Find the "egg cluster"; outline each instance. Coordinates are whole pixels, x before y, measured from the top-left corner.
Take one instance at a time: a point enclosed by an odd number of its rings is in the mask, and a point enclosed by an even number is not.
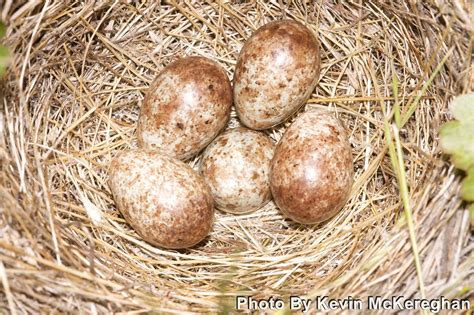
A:
[[[320,60],[318,40],[307,27],[293,20],[284,20],[267,24],[257,30],[242,47],[236,66],[232,86],[224,70],[214,61],[201,57],[187,57],[170,64],[161,72],[150,86],[141,109],[137,130],[139,149],[119,153],[110,164],[109,183],[116,205],[127,221],[143,239],[157,246],[178,249],[192,246],[205,238],[212,228],[215,208],[231,213],[240,214],[254,211],[264,206],[272,198],[285,216],[299,223],[312,224],[324,221],[336,214],[347,201],[353,179],[353,165],[350,147],[345,130],[333,115],[324,111],[312,110],[301,113],[286,131],[277,145],[266,135],[258,130],[268,129],[283,122],[305,104],[315,87],[319,76]],[[245,127],[230,129],[222,133],[229,121],[232,103],[234,105],[240,121]],[[184,162],[203,150],[199,173]]]

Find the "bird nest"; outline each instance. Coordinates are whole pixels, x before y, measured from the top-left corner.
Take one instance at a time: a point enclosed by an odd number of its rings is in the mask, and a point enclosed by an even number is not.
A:
[[[409,1],[187,1],[173,1],[140,3],[131,1],[4,1],[0,12],[9,29],[3,43],[11,49],[11,63],[1,85],[0,140],[0,276],[3,286],[0,295],[0,310],[20,313],[152,311],[161,312],[223,312],[235,310],[236,295],[251,296],[255,299],[328,296],[337,298],[383,296],[468,298],[472,293],[474,244],[469,228],[469,214],[459,197],[459,176],[438,150],[438,129],[449,117],[448,107],[453,96],[471,90],[471,22],[466,2],[458,0],[417,2]],[[167,250],[145,243],[124,220],[114,204],[107,181],[108,165],[117,152],[136,147],[136,123],[145,92],[156,74],[168,64],[181,56],[200,55],[217,61],[232,78],[237,56],[246,39],[262,24],[283,18],[298,20],[313,30],[320,40],[322,62],[320,80],[305,108],[330,108],[347,127],[353,154],[355,177],[350,199],[340,214],[322,225],[302,226],[284,219],[273,202],[253,213],[240,216],[217,212],[214,227],[206,241],[188,250]],[[265,133],[277,141],[294,118]],[[397,149],[399,164],[392,163],[390,147]],[[229,128],[240,125],[233,109]],[[394,113],[400,108],[401,124],[397,124]],[[197,168],[199,155],[188,163]]]

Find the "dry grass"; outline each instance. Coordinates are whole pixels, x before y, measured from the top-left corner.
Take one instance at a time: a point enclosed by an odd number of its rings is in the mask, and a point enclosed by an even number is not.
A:
[[[416,238],[426,296],[471,297],[474,291],[474,243],[469,228],[469,216],[458,196],[459,177],[438,151],[437,130],[448,117],[449,99],[474,87],[471,71],[473,27],[465,1],[329,1],[205,1],[187,2],[175,0],[142,4],[123,1],[84,1],[83,5],[70,1],[4,1],[0,12],[9,25],[6,43],[15,53],[11,67],[3,82],[0,117],[0,272],[2,283],[0,311],[15,313],[64,312],[107,313],[111,311],[208,312],[232,310],[236,293],[260,297],[296,295],[365,296],[372,295],[420,297],[420,285],[397,179],[398,169],[392,167],[384,134],[385,121],[390,125],[396,99],[407,122],[399,132],[407,187]],[[319,34],[322,48],[322,76],[307,107],[328,107],[336,111],[349,130],[357,176],[350,200],[342,213],[328,223],[314,227],[300,226],[283,219],[272,202],[256,213],[240,216],[218,213],[213,232],[205,242],[187,251],[162,250],[144,243],[125,222],[115,207],[107,183],[107,166],[116,152],[135,146],[135,125],[145,90],[157,72],[178,56],[199,55],[215,59],[232,75],[236,57],[246,38],[260,25],[283,16],[303,21]],[[449,57],[423,95],[420,89],[449,50]],[[277,141],[287,125],[267,131]],[[397,76],[398,96],[393,94],[392,77]],[[239,125],[233,112],[231,126]]]

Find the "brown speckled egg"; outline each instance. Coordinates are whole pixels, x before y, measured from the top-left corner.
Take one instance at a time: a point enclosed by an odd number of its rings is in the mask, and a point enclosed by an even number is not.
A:
[[[196,154],[212,141],[226,125],[230,117],[232,101],[232,92],[230,82],[224,70],[216,63],[206,58],[200,57],[186,57],[170,64],[160,73],[151,85],[145,97],[140,113],[137,133],[139,145],[148,150],[157,150],[182,160],[190,158]]]
[[[270,180],[273,197],[275,202],[284,215],[297,222],[307,224],[319,223],[330,218],[340,211],[348,199],[353,181],[353,163],[350,145],[345,131],[337,118],[331,113],[318,110],[311,110],[300,115],[286,131],[276,148],[272,163]]]
[[[263,207],[271,198],[269,179],[270,164],[274,150],[274,144],[270,138],[263,133],[244,128],[235,128],[227,131],[216,138],[206,149],[203,154],[201,169],[204,179],[209,185],[217,208],[227,212],[240,214],[249,212]]]
[[[261,27],[250,37],[241,50],[236,67],[233,81],[234,85],[234,101],[237,113],[242,123],[253,129],[259,130],[269,128],[282,122],[299,109],[309,98],[317,83],[320,69],[320,55],[318,41],[311,31],[300,23],[292,20],[283,20],[269,23]]]
[[[109,184],[116,204],[126,220],[144,240],[154,245],[169,248],[176,249],[189,247],[204,239],[209,233],[213,224],[214,214],[213,200],[209,188],[202,178],[186,164],[174,158],[155,152],[147,152],[143,150],[122,152],[112,161],[109,172]]]

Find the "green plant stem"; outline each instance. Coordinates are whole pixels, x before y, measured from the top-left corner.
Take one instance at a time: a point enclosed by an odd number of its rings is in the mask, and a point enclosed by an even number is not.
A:
[[[407,112],[405,114],[402,118],[400,127],[398,128],[402,128],[408,121],[411,117],[415,111],[417,107],[420,100],[425,93],[428,88],[445,63],[447,59],[451,54],[455,47],[451,47],[446,54],[437,66],[429,78],[424,84],[420,91],[420,93],[416,96],[414,100],[410,105]]]
[[[421,262],[420,260],[416,237],[415,229],[413,221],[412,209],[410,204],[409,191],[406,178],[402,149],[399,136],[398,129],[394,124],[392,128],[395,141],[396,152],[397,152],[399,181],[400,189],[400,193],[402,200],[407,221],[412,249],[413,251],[419,284],[421,297],[426,298],[424,282],[422,274]]]

